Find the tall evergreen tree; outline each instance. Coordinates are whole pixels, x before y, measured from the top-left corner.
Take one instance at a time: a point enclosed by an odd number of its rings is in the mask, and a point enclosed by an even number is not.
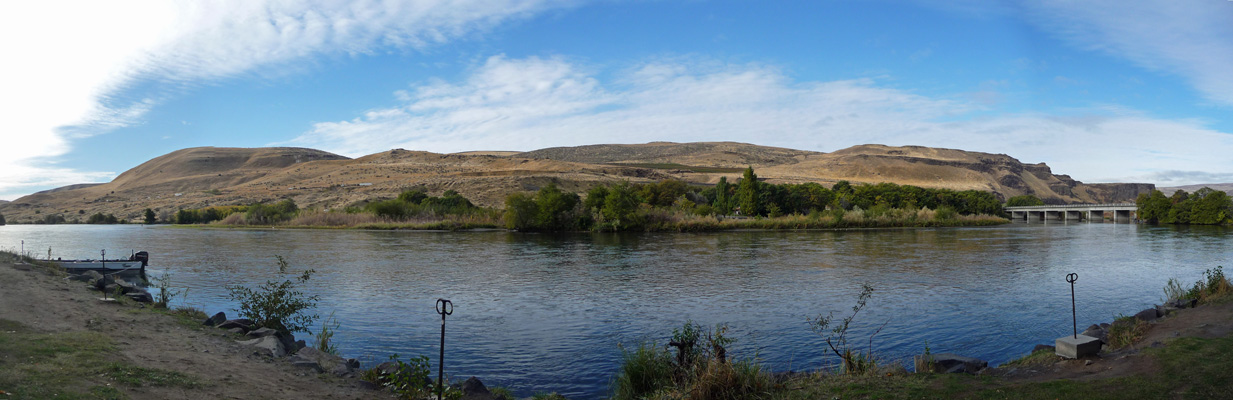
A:
[[[721,177],[715,188],[716,192],[715,194],[714,209],[717,214],[722,215],[727,215],[731,213],[732,209],[731,199],[729,197],[729,186],[726,177]]]
[[[154,211],[149,208],[144,209],[144,218],[145,224],[155,224],[157,220]]]
[[[736,195],[736,199],[742,215],[753,216],[760,215],[761,212],[759,190],[757,177],[752,168],[748,167],[745,171],[741,180],[738,184]]]

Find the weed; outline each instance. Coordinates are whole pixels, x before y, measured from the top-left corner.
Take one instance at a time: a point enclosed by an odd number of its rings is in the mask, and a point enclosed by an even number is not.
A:
[[[180,290],[173,290],[171,287],[171,276],[169,271],[165,271],[160,275],[152,278],[156,286],[157,292],[154,299],[154,306],[160,308],[166,309],[174,298],[183,292]]]
[[[389,388],[401,398],[413,399],[424,398],[433,393],[434,385],[429,377],[430,371],[428,356],[411,357],[407,362],[402,361],[397,353],[388,358],[394,365],[393,371],[384,371],[378,366],[361,372],[361,379],[380,384]]]
[[[815,318],[809,320],[812,329],[826,340],[828,346],[832,352],[842,360],[841,372],[845,374],[864,374],[878,371],[877,362],[872,353],[872,346],[873,338],[885,327],[885,323],[869,336],[869,347],[863,352],[850,346],[848,342],[848,331],[852,322],[865,306],[874,289],[870,284],[862,284],[862,290],[850,315],[839,322],[835,324],[833,312],[825,316],[820,315]]]
[[[1132,316],[1119,315],[1109,327],[1107,338],[1109,347],[1113,349],[1118,349],[1132,344],[1142,338],[1148,328],[1149,324]]]
[[[1204,279],[1196,282],[1192,288],[1186,293],[1186,298],[1190,298],[1197,299],[1199,303],[1207,304],[1224,298],[1233,292],[1233,286],[1223,272],[1222,265],[1215,268],[1204,271]]]
[[[338,350],[337,345],[332,340],[333,337],[340,324],[335,317],[332,310],[328,317],[323,320],[319,331],[315,336],[316,341],[314,346],[319,350],[329,354],[338,355]]]
[[[614,382],[615,398],[620,399],[632,399],[645,398],[662,388],[669,387],[673,384],[673,377],[675,369],[670,352],[652,343],[640,343],[633,351],[623,350],[621,368]]]
[[[309,314],[307,310],[314,308],[319,296],[306,296],[298,290],[298,286],[305,284],[315,271],[308,268],[297,279],[280,282],[267,281],[256,290],[242,286],[227,286],[232,300],[238,301],[240,305],[239,312],[241,317],[251,319],[256,326],[265,327],[288,333],[297,332],[309,332],[308,326],[319,317],[315,314]],[[275,255],[280,274],[285,274],[289,266],[285,258]]]
[[[1169,278],[1163,290],[1164,292],[1164,302],[1181,299],[1187,297],[1187,289],[1184,288],[1176,278]]]

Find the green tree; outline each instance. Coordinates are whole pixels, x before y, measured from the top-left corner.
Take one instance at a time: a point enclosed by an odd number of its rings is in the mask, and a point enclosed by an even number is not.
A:
[[[584,207],[588,212],[595,213],[599,213],[602,208],[603,208],[605,200],[609,192],[607,185],[600,184],[592,187],[587,192],[584,202]]]
[[[726,177],[721,177],[715,188],[715,193],[714,210],[716,214],[723,215],[729,215],[732,211],[732,202],[729,193],[729,184]]]
[[[1170,199],[1158,190],[1153,190],[1150,194],[1141,192],[1136,200],[1136,204],[1138,208],[1137,214],[1139,219],[1154,223],[1166,220],[1173,205]]]
[[[759,191],[757,177],[752,168],[748,167],[744,172],[742,179],[738,184],[736,192],[736,199],[742,215],[752,216],[756,216],[761,214]]]
[[[0,215],[0,226],[6,225],[6,221],[3,215],[1,213]]]
[[[504,218],[507,228],[512,229],[533,229],[538,212],[538,208],[532,196],[522,193],[512,193],[506,197]]]
[[[1021,195],[1009,198],[1006,202],[1006,207],[1031,206],[1041,206],[1046,204],[1042,200],[1035,196],[1031,195]]]
[[[145,224],[155,224],[157,221],[157,217],[154,211],[149,208],[144,209],[144,220]]]
[[[635,213],[639,204],[633,188],[629,183],[624,181],[609,188],[601,213],[606,221],[611,222],[616,229],[619,230],[632,227],[637,225]]]
[[[1211,225],[1228,223],[1230,219],[1230,213],[1233,208],[1233,203],[1227,193],[1204,187],[1193,194],[1190,199],[1193,203],[1191,210],[1190,223],[1195,224],[1204,224]]]
[[[562,192],[553,182],[538,191],[534,201],[537,207],[535,225],[541,229],[558,231],[563,230],[573,230],[578,228],[576,209],[580,202],[578,194]]]

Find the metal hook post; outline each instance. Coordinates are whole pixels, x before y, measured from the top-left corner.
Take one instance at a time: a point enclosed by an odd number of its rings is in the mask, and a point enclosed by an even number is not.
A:
[[[436,310],[442,317],[440,351],[439,359],[438,394],[438,400],[442,399],[444,387],[443,386],[443,366],[445,335],[445,321],[447,315],[452,315],[453,309],[453,303],[449,300],[438,298],[435,306]]]
[[[1077,339],[1077,317],[1075,309],[1075,302],[1074,285],[1078,278],[1078,273],[1069,273],[1066,277],[1066,281],[1070,284],[1071,288],[1072,300],[1072,318],[1073,330],[1074,338]]]

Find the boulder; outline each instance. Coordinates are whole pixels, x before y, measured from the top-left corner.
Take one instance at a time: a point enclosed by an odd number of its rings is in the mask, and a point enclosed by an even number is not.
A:
[[[216,326],[226,321],[226,316],[224,312],[219,312],[204,321],[203,321],[202,325],[212,326]]]
[[[269,336],[260,338],[237,342],[243,345],[252,347],[254,351],[253,354],[266,357],[277,358],[285,356],[287,353],[286,349],[278,338],[273,336]]]
[[[340,376],[345,376],[355,372],[358,368],[358,362],[353,359],[349,360],[345,360],[339,356],[327,353],[311,347],[304,347],[288,359],[294,365],[314,369],[319,373],[328,372]]]
[[[1147,322],[1154,321],[1160,317],[1159,311],[1155,308],[1150,308],[1139,312],[1135,314],[1135,318]]]
[[[461,384],[462,400],[495,400],[495,397],[478,378],[472,376]]]
[[[245,332],[243,328],[235,327],[237,328],[234,328],[228,329],[228,332],[234,334],[243,335]]]
[[[282,344],[287,354],[293,354],[297,352],[301,348],[305,347],[303,341],[296,341],[293,334],[289,333],[281,333],[281,332],[273,337],[275,337],[282,342]]]
[[[973,374],[987,367],[987,361],[982,360],[950,353],[932,354],[933,362],[935,366],[934,370],[949,373],[960,373],[960,372]]]
[[[248,319],[230,319],[217,324],[216,327],[220,329],[224,329],[241,328],[246,332],[252,329],[253,322]]]
[[[89,270],[82,273],[81,275],[88,277],[87,280],[98,280],[103,278],[102,274],[96,271]]]
[[[126,292],[125,296],[137,302],[144,303],[153,303],[153,297],[149,293],[144,291],[139,291],[141,292],[127,293]]]
[[[1177,299],[1166,302],[1166,306],[1180,309],[1189,308],[1194,308],[1197,304],[1197,299]]]
[[[1099,339],[1101,343],[1107,343],[1107,330],[1098,325],[1092,325],[1080,334],[1087,336]]]
[[[248,332],[247,336],[255,338],[277,335],[279,331],[272,329],[263,327]]]

